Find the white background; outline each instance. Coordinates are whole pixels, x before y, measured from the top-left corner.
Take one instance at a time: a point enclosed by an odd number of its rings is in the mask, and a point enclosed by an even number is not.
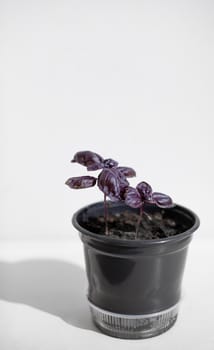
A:
[[[214,172],[212,164],[213,136],[214,26],[214,3],[210,0],[153,1],[133,1],[39,0],[0,0],[0,74],[1,94],[0,113],[1,118],[0,137],[1,166],[0,179],[0,239],[41,239],[70,237],[72,233],[70,219],[74,211],[86,204],[102,199],[102,193],[95,188],[81,191],[72,191],[63,184],[68,177],[87,173],[82,166],[69,163],[76,151],[89,149],[98,152],[104,157],[114,157],[120,164],[135,167],[138,178],[131,180],[133,185],[142,180],[150,182],[155,190],[171,195],[176,203],[188,206],[200,216],[203,228],[201,235],[212,235],[213,197],[212,193]]]
[[[213,157],[214,141],[213,137],[214,53],[214,2],[210,0],[128,0],[101,1],[95,0],[0,0],[0,241],[0,350],[53,350],[82,349],[88,346],[97,349],[109,347],[159,349],[181,349],[213,350],[213,298],[214,288],[212,276],[213,257],[213,180],[214,176]],[[124,165],[134,167],[137,172],[137,179],[131,179],[132,186],[143,180],[152,184],[154,190],[167,193],[178,203],[188,207],[197,213],[201,220],[201,226],[192,245],[184,281],[184,291],[180,317],[174,328],[162,336],[144,341],[128,342],[107,337],[97,332],[90,321],[85,295],[86,283],[81,243],[70,221],[72,215],[79,207],[102,199],[102,193],[95,188],[73,192],[64,183],[68,177],[87,174],[85,168],[69,162],[78,150],[91,150],[101,154],[105,158],[112,157]],[[73,312],[71,322],[65,322],[65,313]],[[76,278],[73,285],[68,274]]]

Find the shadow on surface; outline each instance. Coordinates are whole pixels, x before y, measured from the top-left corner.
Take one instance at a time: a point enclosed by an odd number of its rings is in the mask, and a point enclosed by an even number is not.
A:
[[[56,260],[26,260],[21,262],[11,263],[0,262],[0,299],[8,301],[26,304],[59,317],[68,323],[79,328],[93,330],[99,332],[93,324],[90,315],[89,308],[86,297],[87,284],[85,271],[79,267],[73,264]]]

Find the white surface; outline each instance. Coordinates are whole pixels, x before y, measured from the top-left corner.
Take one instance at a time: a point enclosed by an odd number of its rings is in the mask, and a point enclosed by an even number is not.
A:
[[[213,250],[214,240],[195,237],[191,243],[189,251],[183,284],[183,293],[178,320],[173,328],[160,336],[144,340],[122,340],[109,337],[100,333],[92,324],[85,295],[87,286],[84,265],[82,246],[81,242],[77,239],[51,242],[38,242],[34,244],[29,242],[17,243],[2,243],[0,249],[0,350],[36,350],[105,349],[139,349],[154,350],[158,349],[171,350],[189,349],[200,350],[213,350],[214,346],[213,319],[214,309]]]
[[[212,161],[214,145],[213,131],[214,59],[214,2],[210,0],[107,0],[0,0],[0,155],[1,162],[0,181],[0,239],[40,239],[70,237],[70,217],[80,206],[102,199],[102,194],[95,189],[73,192],[64,186],[67,177],[86,174],[84,167],[68,164],[75,151],[87,149],[99,152],[105,157],[116,158],[123,165],[130,165],[136,169],[138,178],[130,180],[133,185],[143,179],[151,183],[156,191],[166,192],[177,202],[193,209],[201,218],[205,228],[204,234],[212,236],[213,196],[212,192],[214,173]]]

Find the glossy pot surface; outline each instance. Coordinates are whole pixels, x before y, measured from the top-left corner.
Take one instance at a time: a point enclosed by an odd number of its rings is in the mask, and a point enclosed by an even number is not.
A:
[[[92,218],[103,214],[103,202],[93,204],[78,211],[73,217],[73,225],[77,228],[80,233],[81,240],[83,240],[87,274],[89,284],[88,293],[88,298],[90,302],[97,307],[107,311],[125,315],[137,315],[157,313],[163,310],[169,309],[179,302],[181,291],[181,286],[188,246],[192,238],[192,234],[199,227],[199,218],[190,210],[178,205],[167,210],[167,215],[177,221],[183,220],[185,231],[174,236],[162,239],[146,240],[127,240],[117,239],[94,232],[90,232],[87,228],[87,222],[89,218]],[[109,210],[113,213],[127,210],[127,207],[121,203],[111,203]],[[160,209],[151,205],[146,207],[147,212],[151,213]]]

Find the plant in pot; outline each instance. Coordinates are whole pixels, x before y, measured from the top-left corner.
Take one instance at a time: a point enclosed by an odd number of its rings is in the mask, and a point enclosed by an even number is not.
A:
[[[88,299],[93,321],[102,332],[111,336],[130,339],[145,338],[158,335],[170,329],[177,319],[182,280],[188,248],[193,233],[199,226],[199,220],[196,214],[188,209],[174,203],[169,196],[158,192],[153,192],[152,188],[146,181],[141,181],[135,188],[130,185],[128,179],[136,175],[133,168],[119,166],[114,159],[105,159],[98,154],[90,151],[82,151],[75,154],[72,161],[87,167],[88,171],[101,170],[98,177],[90,176],[72,177],[65,182],[71,189],[80,189],[87,188],[97,185],[104,195],[104,201],[92,204],[81,209],[74,214],[72,221],[74,226],[79,232],[83,243],[88,281]]]

